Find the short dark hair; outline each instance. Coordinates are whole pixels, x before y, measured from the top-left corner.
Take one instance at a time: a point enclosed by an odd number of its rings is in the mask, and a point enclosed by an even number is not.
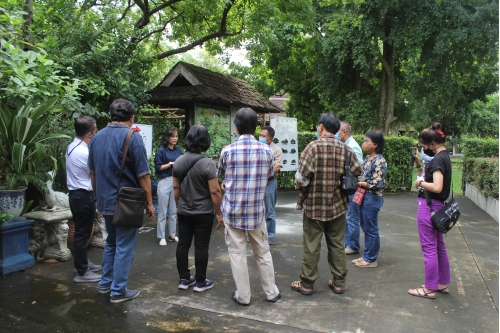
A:
[[[266,130],[268,134],[271,138],[274,138],[275,134],[275,130],[270,126],[264,126],[261,128],[261,132],[262,130]]]
[[[347,133],[348,132],[350,135],[351,133],[351,127],[349,123],[344,121],[343,122],[342,120],[341,125],[339,129],[339,131],[341,127],[344,126],[344,127]]]
[[[377,144],[375,151],[378,154],[383,154],[384,149],[385,145],[385,140],[382,132],[378,130],[368,130],[364,135],[369,138],[375,144]]]
[[[164,146],[168,146],[169,142],[169,138],[175,134],[176,133],[178,133],[178,129],[177,128],[172,126],[167,129],[163,135],[161,141],[161,145]]]
[[[201,125],[194,125],[189,130],[185,140],[185,147],[186,151],[193,153],[201,153],[206,151],[210,148],[211,142],[210,136],[207,129]]]
[[[75,131],[77,137],[82,137],[86,135],[88,133],[93,131],[96,121],[95,119],[89,116],[79,116],[81,117],[75,119],[74,125]]]
[[[256,113],[253,109],[249,108],[241,108],[235,113],[234,124],[237,126],[239,135],[249,134],[253,135],[257,126],[258,122],[258,118]]]
[[[340,121],[337,116],[330,112],[326,113],[321,114],[318,124],[323,124],[326,130],[332,134],[336,134],[340,128]]]
[[[436,142],[438,144],[444,144],[446,141],[446,137],[443,131],[442,132],[442,127],[441,123],[437,122],[436,122],[429,128],[427,128],[421,131],[418,137],[418,141],[424,144],[428,145],[432,142]]]
[[[128,121],[135,113],[135,107],[133,103],[128,100],[122,99],[118,99],[113,101],[109,109],[110,117],[112,121]]]

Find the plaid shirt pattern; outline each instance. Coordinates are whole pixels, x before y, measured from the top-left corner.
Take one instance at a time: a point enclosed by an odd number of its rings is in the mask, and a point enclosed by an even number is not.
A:
[[[304,178],[310,179],[309,191],[303,203],[306,216],[311,219],[322,221],[329,221],[337,218],[346,212],[348,205],[348,199],[345,195],[341,193],[341,176],[345,175],[344,164],[345,157],[344,150],[344,143],[335,139],[333,135],[327,135],[308,144],[302,154],[299,160],[298,173]],[[362,171],[360,163],[358,161],[352,148],[348,147],[348,156],[350,159],[350,170],[356,176],[360,175]],[[300,198],[297,208],[300,209]]]
[[[224,219],[229,227],[245,230],[252,230],[257,228],[263,217],[265,208],[264,203],[265,190],[269,177],[273,176],[273,158],[272,153],[268,145],[259,142],[251,135],[241,135],[238,141],[223,148],[219,161],[218,172],[218,177],[224,177],[225,191],[221,207]]]

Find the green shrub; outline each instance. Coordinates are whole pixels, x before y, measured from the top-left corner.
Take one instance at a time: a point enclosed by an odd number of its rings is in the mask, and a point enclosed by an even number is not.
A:
[[[473,185],[476,187],[486,196],[492,197],[498,200],[499,198],[499,161],[498,157],[492,158],[481,158],[468,158],[464,160],[463,175],[463,181]]]
[[[469,137],[465,136],[461,138],[461,151],[464,155],[465,159],[471,158],[484,157],[499,157],[499,140],[495,138],[490,138],[482,139],[474,137]]]
[[[386,136],[385,138],[385,146],[383,155],[387,163],[387,171],[385,189],[387,191],[394,192],[400,190],[410,190],[412,185],[413,167],[409,165],[410,156],[410,152],[409,148],[417,145],[414,140],[408,137]],[[353,137],[361,147],[364,139],[364,135],[355,135]]]
[[[386,143],[383,155],[387,162],[388,167],[386,181],[386,191],[394,192],[398,190],[410,190],[412,183],[413,168],[409,164],[410,155],[409,148],[416,145],[413,139],[406,137],[389,136],[384,138]],[[293,189],[295,185],[295,172],[280,172],[277,177],[278,189]],[[298,139],[299,157],[302,152],[308,143],[316,139],[314,132],[298,132]],[[354,135],[354,139],[361,145],[365,135]]]

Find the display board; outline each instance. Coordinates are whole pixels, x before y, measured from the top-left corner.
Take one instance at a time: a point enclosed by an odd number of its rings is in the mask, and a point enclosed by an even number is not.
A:
[[[144,143],[146,150],[147,154],[147,158],[152,156],[152,150],[153,130],[153,126],[151,125],[137,124],[133,124],[131,128],[133,130],[134,130],[140,134]]]
[[[217,160],[220,156],[220,153],[223,147],[231,143],[231,117],[230,110],[219,109],[197,105],[195,115],[195,123],[200,124],[207,128],[211,139],[211,147],[205,154],[206,156]]]
[[[282,149],[283,155],[283,166],[281,171],[296,171],[298,166],[298,146],[297,123],[297,119],[284,117],[270,116],[270,125],[275,131],[275,135],[273,142]]]

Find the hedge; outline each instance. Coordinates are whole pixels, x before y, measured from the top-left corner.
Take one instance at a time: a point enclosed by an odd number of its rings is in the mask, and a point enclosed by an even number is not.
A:
[[[463,181],[473,185],[481,191],[486,196],[492,197],[498,200],[499,198],[499,161],[498,157],[492,158],[484,158],[480,157],[478,158],[468,158],[464,160],[463,177]]]
[[[487,158],[492,157],[499,157],[499,140],[495,138],[490,138],[482,139],[474,137],[463,137],[460,139],[461,143],[461,151],[464,155],[464,159],[483,157]]]
[[[383,155],[387,162],[387,173],[385,190],[393,192],[400,190],[409,190],[412,184],[413,170],[409,164],[410,154],[409,148],[415,146],[414,140],[406,137],[389,136],[385,138],[385,147]],[[278,188],[283,189],[293,189],[295,185],[294,172],[280,172],[277,177]],[[299,156],[307,145],[310,142],[316,139],[314,132],[298,132],[298,139]],[[365,135],[355,135],[354,138],[361,146]]]
[[[490,138],[482,139],[474,137],[461,137],[462,153],[464,154],[463,175],[463,183],[469,183],[476,187],[486,196],[492,197],[499,200],[499,140],[495,138]]]

